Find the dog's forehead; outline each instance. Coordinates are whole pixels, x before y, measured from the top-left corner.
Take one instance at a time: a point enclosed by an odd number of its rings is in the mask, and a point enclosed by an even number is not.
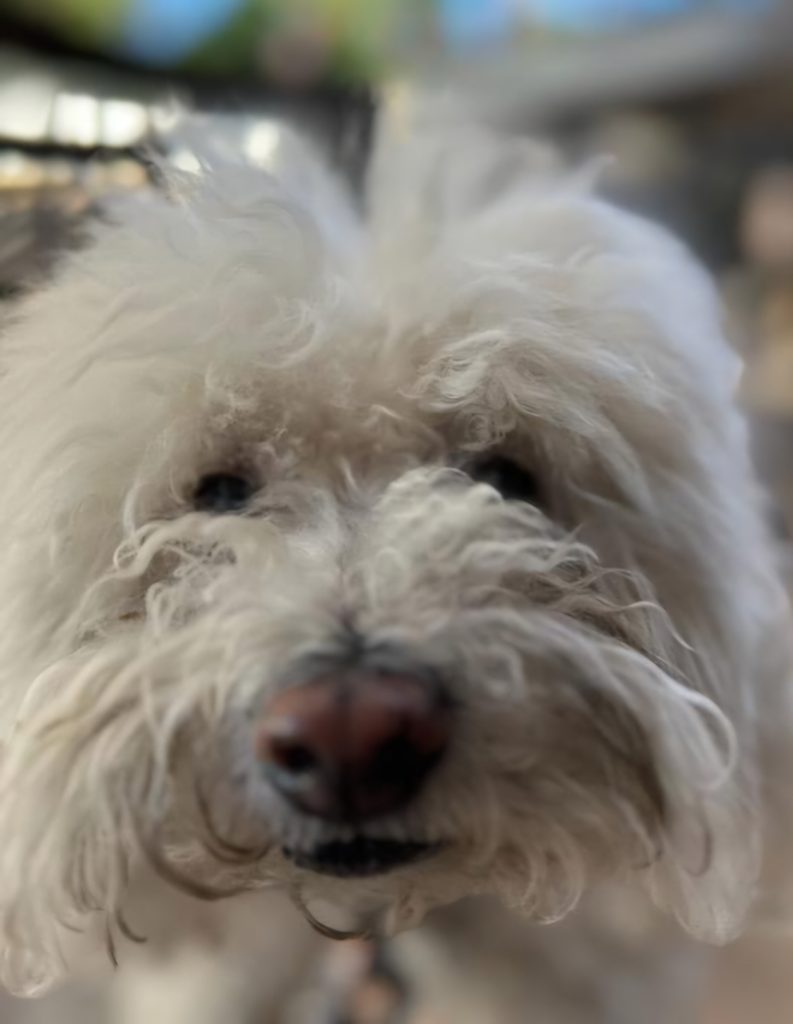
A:
[[[563,204],[563,221],[525,209],[505,222],[465,228],[406,267],[349,265],[329,251],[311,218],[267,187],[236,205],[203,194],[176,205],[156,198],[121,214],[120,223],[99,229],[95,244],[69,264],[17,335],[22,376],[13,389],[27,397],[19,415],[36,415],[36,395],[51,408],[50,394],[59,393],[60,418],[81,434],[118,427],[119,443],[141,449],[162,432],[189,431],[257,439],[286,436],[317,449],[388,450],[389,445],[421,447],[432,432],[450,445],[484,447],[517,432],[557,443],[563,454],[603,446],[603,436],[643,434],[637,444],[649,457],[660,421],[669,429],[697,408],[687,395],[704,387],[695,366],[670,349],[668,323],[658,329],[654,311],[639,306],[651,293],[632,255],[596,252],[572,260],[573,224],[593,214]],[[561,227],[572,242],[560,244]]]

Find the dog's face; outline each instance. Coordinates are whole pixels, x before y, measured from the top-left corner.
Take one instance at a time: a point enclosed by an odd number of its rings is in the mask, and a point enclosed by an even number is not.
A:
[[[179,201],[141,203],[66,265],[52,287],[27,301],[6,339],[2,439],[2,696],[5,724],[0,800],[6,977],[24,987],[59,958],[54,922],[77,924],[94,910],[119,911],[130,871],[147,858],[171,881],[207,896],[273,880],[288,886],[309,915],[320,900],[348,910],[351,926],[403,927],[433,905],[475,891],[492,891],[539,918],[559,916],[603,875],[634,873],[701,935],[727,935],[742,912],[757,856],[752,809],[752,686],[762,666],[769,573],[739,423],[730,406],[731,368],[706,282],[670,240],[583,195],[550,188],[507,194],[427,236],[406,224],[401,257],[357,259],[335,251],[305,203],[249,169],[221,167],[196,180]]]

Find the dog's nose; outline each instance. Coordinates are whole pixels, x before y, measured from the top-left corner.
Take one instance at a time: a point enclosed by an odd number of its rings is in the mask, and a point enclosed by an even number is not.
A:
[[[267,706],[256,735],[257,754],[272,784],[291,803],[310,815],[338,822],[358,822],[395,812],[417,793],[444,752],[449,739],[451,714],[449,702],[437,684],[408,675],[361,673],[328,674],[311,682],[284,690]]]

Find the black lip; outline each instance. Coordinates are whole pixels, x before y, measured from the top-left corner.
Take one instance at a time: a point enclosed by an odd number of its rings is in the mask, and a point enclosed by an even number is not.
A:
[[[357,837],[349,841],[335,841],[318,845],[309,851],[295,850],[288,847],[283,848],[284,855],[298,867],[318,873],[343,878],[360,878],[382,874],[431,855],[438,847],[433,844],[410,841]]]

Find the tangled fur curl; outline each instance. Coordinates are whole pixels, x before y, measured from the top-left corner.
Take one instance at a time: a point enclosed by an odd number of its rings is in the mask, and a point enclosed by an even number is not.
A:
[[[288,885],[300,904],[315,895],[386,908],[393,929],[412,923],[431,905],[486,890],[539,919],[565,915],[587,886],[612,875],[637,880],[697,935],[721,942],[739,929],[760,871],[764,832],[763,759],[788,703],[778,655],[788,626],[732,393],[737,367],[721,336],[711,285],[682,248],[659,230],[596,200],[580,178],[550,175],[531,150],[467,130],[448,139],[448,153],[465,152],[465,174],[435,138],[383,139],[373,167],[368,220],[360,224],[302,144],[293,149],[282,179],[235,160],[207,157],[200,174],[172,179],[170,194],[123,205],[46,288],[21,303],[3,343],[0,529],[0,676],[3,745],[0,769],[2,977],[17,990],[34,991],[59,974],[69,956],[64,935],[107,915],[127,935],[123,905],[130,880],[147,858],[167,880],[209,898],[272,882]],[[432,669],[452,692],[458,709],[452,748],[428,787],[404,813],[371,825],[376,834],[441,843],[437,857],[364,883],[330,880],[296,868],[280,851],[334,837],[333,829],[289,809],[259,776],[253,754],[252,722],[269,696],[312,665],[342,657],[352,635],[367,648]],[[213,516],[192,507],[191,496],[204,473],[243,473],[255,491],[243,514]],[[540,480],[538,501],[511,501],[474,479],[470,466],[489,452],[516,461]]]

